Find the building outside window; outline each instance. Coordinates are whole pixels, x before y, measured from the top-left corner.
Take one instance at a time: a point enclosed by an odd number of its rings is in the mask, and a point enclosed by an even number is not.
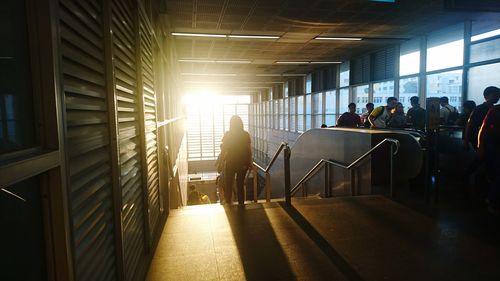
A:
[[[363,86],[358,86],[353,88],[353,95],[356,105],[356,113],[359,114],[366,112],[366,104],[368,103],[369,91],[369,86],[367,85],[361,85]],[[344,112],[348,110],[347,106],[348,104],[344,105],[340,105],[343,107],[340,110],[340,112]]]
[[[331,91],[327,91],[325,94],[325,124],[328,126],[332,126],[336,124],[336,113],[337,115],[336,106],[336,92],[337,91],[333,90]]]
[[[399,101],[403,104],[405,112],[407,112],[409,108],[411,108],[410,98],[413,96],[419,96],[419,78],[417,77],[410,77],[406,78],[400,79],[399,90]],[[421,106],[424,107],[426,106],[424,105],[421,100]]]
[[[394,97],[394,81],[383,81],[385,82],[374,83],[373,86],[373,102],[375,107],[383,105],[385,105],[388,97]]]
[[[314,124],[313,123],[314,128],[320,128],[323,123],[323,93],[320,92],[313,95],[313,113],[312,111],[313,116]]]
[[[450,105],[455,106],[460,112],[462,109],[462,70],[456,70],[447,72],[434,74],[427,76],[427,97],[438,97],[447,96],[449,100]]]

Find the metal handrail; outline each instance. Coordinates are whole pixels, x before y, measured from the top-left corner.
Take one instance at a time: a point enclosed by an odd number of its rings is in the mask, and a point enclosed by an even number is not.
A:
[[[326,163],[349,170],[356,166],[358,163],[364,159],[383,144],[387,142],[391,142],[391,180],[390,178],[391,184],[391,195],[392,193],[392,157],[398,153],[400,145],[400,143],[398,140],[390,138],[386,138],[380,142],[375,146],[354,161],[349,165],[345,165],[339,162],[336,162],[331,160],[321,159],[316,163],[314,167],[309,170],[301,179],[290,191],[291,197],[299,190],[300,186],[314,174],[318,169],[320,167]],[[393,144],[396,146],[396,150],[392,151]]]
[[[253,165],[263,172],[268,173],[272,166],[283,149],[289,145],[285,142],[282,142],[270,162],[267,166],[268,167],[264,168],[259,165],[255,162],[253,162]]]
[[[252,169],[253,171],[253,180],[254,202],[257,202],[257,194],[258,184],[257,180],[258,176],[257,173],[257,169],[258,169],[265,173],[266,179],[266,201],[269,202],[270,200],[270,186],[271,184],[270,175],[269,171],[283,149],[285,149],[285,153],[290,150],[289,149],[288,145],[286,142],[282,142],[266,168],[264,168],[255,162],[252,163],[254,168]]]

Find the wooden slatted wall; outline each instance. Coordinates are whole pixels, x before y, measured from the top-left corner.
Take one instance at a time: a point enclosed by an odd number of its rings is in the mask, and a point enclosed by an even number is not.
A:
[[[112,8],[113,52],[114,59],[115,91],[117,102],[117,109],[119,144],[120,182],[122,193],[122,213],[124,260],[125,280],[135,280],[145,264],[144,257],[146,253],[145,249],[144,212],[144,196],[142,187],[143,181],[141,159],[141,143],[140,136],[141,132],[139,102],[140,97],[137,92],[137,79],[134,19],[134,6],[128,1],[114,0]]]
[[[67,162],[69,167],[69,203],[71,223],[74,271],[76,280],[112,280],[116,279],[115,260],[111,169],[108,119],[105,78],[103,29],[102,20],[102,1],[92,0],[81,1],[59,0],[59,10],[62,87],[64,94]]]
[[[160,216],[159,184],[158,165],[157,132],[156,103],[156,99],[154,83],[154,60],[153,47],[154,41],[151,24],[144,10],[139,7],[139,34],[140,34],[142,75],[142,84],[144,119],[146,150],[147,178],[147,184],[149,207],[149,218],[151,233],[153,237],[159,226]]]

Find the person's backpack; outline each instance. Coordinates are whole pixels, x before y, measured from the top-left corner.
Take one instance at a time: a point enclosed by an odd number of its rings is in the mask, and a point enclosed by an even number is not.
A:
[[[449,111],[448,119],[447,120],[447,124],[455,124],[459,117],[459,114],[455,107],[451,107],[453,108],[451,109],[447,106],[444,107]]]

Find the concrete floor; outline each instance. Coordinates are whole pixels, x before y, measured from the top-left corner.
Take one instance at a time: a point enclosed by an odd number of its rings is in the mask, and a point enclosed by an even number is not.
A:
[[[488,233],[488,228],[471,232],[459,225],[424,215],[381,196],[361,196],[341,198],[302,200],[295,200],[292,208],[285,208],[280,203],[250,204],[244,208],[209,205],[189,207],[173,211],[168,219],[149,272],[148,281],[166,280],[500,280],[500,249],[498,239],[486,239],[480,233]]]

